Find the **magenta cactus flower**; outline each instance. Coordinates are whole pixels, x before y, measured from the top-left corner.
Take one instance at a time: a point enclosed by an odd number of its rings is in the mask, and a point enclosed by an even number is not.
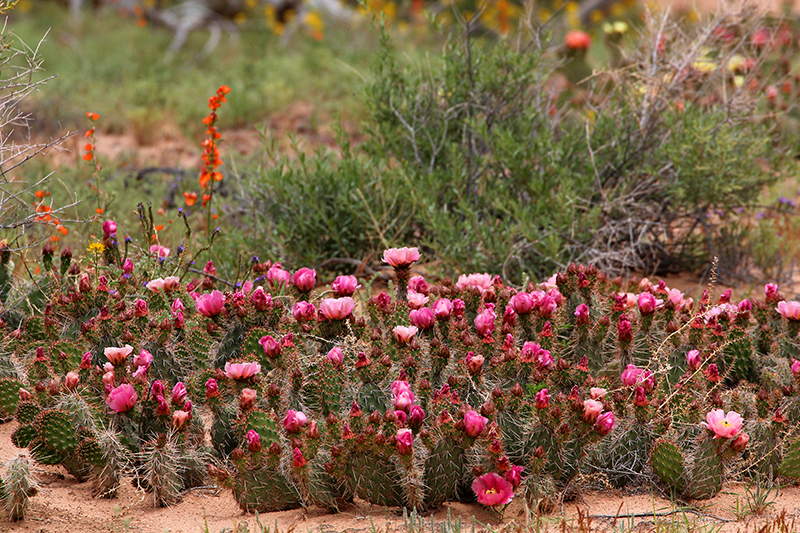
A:
[[[124,364],[127,358],[133,351],[133,347],[127,344],[122,347],[108,347],[104,349],[104,353],[108,360],[115,366],[119,366]]]
[[[778,285],[774,283],[769,283],[764,286],[764,290],[765,294],[767,300],[771,300],[777,298],[778,294]]]
[[[706,417],[706,421],[700,423],[714,433],[714,438],[732,438],[738,434],[742,428],[743,418],[737,413],[730,410],[727,414],[721,409],[716,409],[709,412]]]
[[[521,484],[522,480],[521,474],[524,470],[524,466],[514,465],[510,470],[506,471],[505,475],[505,479],[511,484],[513,489],[515,489]]]
[[[520,292],[511,297],[509,304],[517,314],[522,315],[530,314],[534,309],[538,303],[538,300],[534,299],[531,294],[524,292]]]
[[[548,408],[550,404],[551,396],[547,388],[546,388],[539,391],[535,396],[535,404],[537,409],[544,409]]]
[[[261,451],[262,445],[260,435],[256,430],[250,429],[247,433],[245,437],[247,442],[248,449],[250,452],[257,453]]]
[[[338,368],[342,366],[344,360],[344,356],[341,348],[337,346],[333,348],[329,351],[327,355],[327,359],[332,363],[334,367]]]
[[[776,310],[784,317],[789,320],[794,321],[800,321],[800,302],[796,301],[779,301]]]
[[[495,473],[491,472],[477,477],[473,482],[472,489],[477,496],[479,503],[486,506],[493,507],[510,503],[514,496],[512,484],[504,478]]]
[[[425,417],[425,413],[421,406],[417,405],[413,405],[409,410],[409,414],[408,421],[410,426],[417,428],[422,425]]]
[[[574,315],[576,318],[576,324],[581,325],[587,325],[590,320],[590,314],[589,307],[585,304],[579,304],[576,308]]]
[[[185,386],[182,382],[177,382],[173,388],[171,392],[171,401],[174,405],[179,406],[184,406],[185,402],[188,395],[188,392]]]
[[[395,409],[404,411],[412,405],[415,400],[415,396],[408,382],[404,381],[398,380],[392,383],[391,388],[393,396],[393,401]]]
[[[595,424],[595,429],[599,435],[604,436],[611,432],[615,426],[615,421],[614,417],[613,412],[609,411],[603,413],[599,415]]]
[[[419,309],[414,309],[410,311],[409,317],[412,324],[422,330],[430,330],[435,324],[436,318],[433,310],[429,308],[421,308]]]
[[[222,292],[215,290],[210,293],[201,295],[195,302],[197,311],[202,315],[210,318],[219,315],[223,310],[225,301]]]
[[[134,272],[134,265],[133,261],[129,258],[127,258],[124,262],[122,267],[123,273],[124,274],[129,276],[130,275]]]
[[[245,380],[257,374],[261,371],[261,365],[257,362],[233,363],[227,362],[225,365],[225,374],[228,378],[236,380]]]
[[[411,340],[419,331],[417,327],[413,326],[396,326],[392,331],[397,342],[402,345],[408,344]]]
[[[271,295],[265,292],[262,286],[258,286],[252,293],[250,296],[250,300],[254,307],[258,311],[265,311],[271,308],[272,303]]]
[[[206,383],[206,398],[213,398],[219,396],[220,393],[218,384],[215,378],[209,378]]]
[[[539,301],[537,309],[540,316],[544,318],[551,318],[557,309],[558,305],[556,301],[553,297],[548,294],[542,297]]]
[[[700,354],[698,350],[690,350],[686,356],[687,361],[687,365],[690,370],[695,371],[701,367],[702,361]]]
[[[270,335],[264,335],[259,341],[263,348],[265,354],[268,358],[273,359],[277,358],[280,355],[282,347],[280,342]]]
[[[409,455],[412,453],[413,439],[413,435],[412,430],[407,428],[402,428],[404,429],[399,429],[396,435],[396,447],[400,455]]]
[[[794,359],[790,367],[793,374],[796,376],[800,374],[800,361]]]
[[[292,283],[299,292],[304,293],[310,292],[316,284],[316,271],[307,267],[303,267],[293,274],[291,279]]]
[[[748,434],[744,432],[740,432],[734,439],[731,443],[731,449],[736,452],[743,452],[749,442],[750,438]]]
[[[479,335],[485,338],[490,337],[494,331],[495,327],[496,314],[493,308],[493,304],[486,304],[486,308],[474,318],[474,324]]]
[[[299,448],[295,446],[293,453],[293,459],[292,463],[294,468],[302,468],[307,465],[307,461]]]
[[[631,386],[641,385],[647,393],[652,392],[654,385],[654,375],[652,372],[639,368],[632,364],[628,364],[621,375],[621,380],[624,385]]]
[[[474,438],[480,435],[485,429],[489,420],[473,410],[469,410],[464,415],[464,423],[465,425],[464,430],[467,435]]]
[[[401,247],[403,248],[392,248],[385,250],[382,258],[384,262],[395,268],[407,268],[413,263],[419,260],[421,256],[417,248]]]
[[[430,288],[426,280],[421,276],[414,276],[409,279],[408,284],[408,288],[416,292],[427,296]]]
[[[124,384],[112,389],[106,398],[106,404],[114,411],[118,413],[124,413],[132,409],[138,399],[138,396],[133,386],[129,384]]]
[[[283,419],[282,424],[286,431],[292,434],[299,433],[302,427],[306,425],[307,419],[306,415],[301,411],[297,411],[290,409],[287,413],[286,417]]]
[[[661,299],[656,299],[654,295],[649,292],[644,292],[638,295],[637,303],[639,310],[642,315],[649,315],[654,313],[663,303]]]
[[[147,302],[141,299],[136,299],[134,306],[134,315],[139,318],[147,316],[148,310]]]
[[[185,306],[183,302],[180,298],[175,298],[170,308],[174,318],[177,313],[185,313]]]
[[[355,307],[355,303],[353,299],[349,297],[345,297],[341,298],[333,299],[328,298],[323,300],[320,304],[320,312],[323,317],[328,320],[342,320],[351,315]]]
[[[438,320],[447,320],[450,316],[453,311],[453,303],[450,299],[446,298],[442,298],[437,300],[433,307],[433,311],[435,316]]]
[[[331,286],[337,297],[346,297],[351,296],[362,286],[359,285],[356,277],[351,275],[341,275],[336,277]]]

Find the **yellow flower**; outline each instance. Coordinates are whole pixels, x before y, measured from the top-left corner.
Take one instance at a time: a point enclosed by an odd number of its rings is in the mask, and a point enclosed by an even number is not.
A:
[[[105,250],[105,245],[100,242],[96,241],[89,244],[88,249],[89,252],[97,256],[102,255]]]

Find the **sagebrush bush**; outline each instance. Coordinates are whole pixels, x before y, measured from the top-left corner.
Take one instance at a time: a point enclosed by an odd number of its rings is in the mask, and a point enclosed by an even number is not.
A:
[[[446,266],[501,272],[506,279],[520,281],[527,275],[540,276],[576,260],[592,262],[611,272],[697,268],[713,259],[719,221],[712,216],[751,206],[766,185],[772,183],[790,161],[778,139],[776,121],[761,118],[767,102],[761,88],[770,79],[758,69],[772,52],[745,49],[758,22],[745,24],[742,16],[726,15],[689,31],[667,20],[653,21],[623,45],[619,69],[599,74],[575,87],[564,79],[587,61],[584,55],[556,44],[557,37],[535,26],[522,27],[516,38],[497,41],[477,37],[469,26],[449,36],[439,57],[409,65],[398,58],[390,37],[384,30],[373,76],[365,91],[369,113],[364,144],[345,150],[340,160],[327,153],[287,160],[265,170],[253,186],[266,192],[263,226],[279,228],[286,242],[303,244],[283,251],[293,261],[317,264],[333,255],[364,259],[392,238],[413,238],[415,243],[434,249]],[[733,41],[722,43],[713,30],[727,23],[736,29]],[[752,55],[750,70],[735,70],[742,52]]]

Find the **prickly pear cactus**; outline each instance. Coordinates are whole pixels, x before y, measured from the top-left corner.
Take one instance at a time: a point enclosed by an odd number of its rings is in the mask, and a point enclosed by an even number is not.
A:
[[[684,466],[685,460],[682,452],[678,446],[672,442],[665,440],[658,440],[654,445],[650,456],[651,466],[658,477],[676,493],[680,493],[684,485]]]

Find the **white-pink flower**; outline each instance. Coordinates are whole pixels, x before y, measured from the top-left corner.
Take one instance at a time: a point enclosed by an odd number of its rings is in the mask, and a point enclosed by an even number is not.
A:
[[[797,321],[800,320],[800,302],[796,301],[779,301],[776,310],[783,316],[789,320]]]
[[[731,438],[735,436],[741,431],[743,420],[739,414],[733,411],[729,411],[726,415],[723,409],[717,409],[709,412],[706,418],[706,422],[701,422],[704,426],[714,433],[714,438]]]
[[[355,303],[353,299],[349,297],[342,297],[344,298],[330,299],[332,298],[323,299],[320,305],[320,312],[327,320],[341,320],[348,317],[351,314],[355,307]]]
[[[493,277],[487,273],[475,273],[467,275],[462,274],[457,280],[456,287],[463,290],[469,287],[477,287],[482,293],[491,287],[493,283]]]
[[[396,326],[392,331],[398,343],[402,344],[406,344],[418,333],[418,328],[414,326]]]
[[[150,252],[157,254],[161,258],[165,258],[170,255],[171,251],[170,249],[157,244],[155,244],[150,247]]]
[[[382,258],[384,262],[396,268],[405,268],[420,259],[420,254],[417,248],[401,247],[403,248],[392,248],[385,250]]]
[[[253,376],[261,371],[261,366],[258,362],[232,363],[229,362],[225,364],[225,375],[229,378],[236,380],[243,380]]]
[[[118,366],[125,363],[127,357],[132,353],[133,349],[131,345],[126,344],[125,346],[121,347],[108,347],[104,349],[104,353],[107,358],[114,366]]]

